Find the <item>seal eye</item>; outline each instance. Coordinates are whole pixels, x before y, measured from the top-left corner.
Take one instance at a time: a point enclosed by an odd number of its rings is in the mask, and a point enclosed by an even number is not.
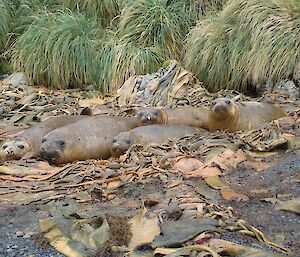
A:
[[[116,139],[112,139],[112,143],[116,143],[118,141]]]
[[[129,145],[131,142],[131,140],[129,139],[125,139],[125,143]]]
[[[228,106],[229,105],[231,104],[231,100],[225,100],[225,102]]]
[[[61,140],[57,141],[57,144],[61,146],[64,146],[65,144],[65,142]]]
[[[24,145],[18,145],[19,150],[20,149],[24,149]]]
[[[7,145],[3,145],[2,148],[2,149],[6,149],[8,146]]]
[[[46,139],[44,137],[42,140],[42,143],[46,142]]]
[[[141,117],[145,114],[143,112],[138,112],[138,117]]]

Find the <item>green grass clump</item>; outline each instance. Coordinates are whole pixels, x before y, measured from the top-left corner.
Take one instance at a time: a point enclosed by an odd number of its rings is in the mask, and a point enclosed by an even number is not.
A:
[[[11,26],[11,23],[13,15],[13,8],[12,3],[6,0],[0,0],[0,73],[5,73],[8,69],[9,71],[9,67],[6,60],[2,58],[2,54],[6,49],[8,44],[9,34]]]
[[[187,40],[186,47],[185,63],[190,70],[212,90],[214,91],[226,88],[244,91],[248,88],[259,83],[263,83],[269,80],[275,81],[281,78],[292,78],[299,75],[300,67],[300,0],[254,0],[250,1],[238,0],[230,0],[222,12],[218,15],[199,22],[195,28],[190,32]]]
[[[80,12],[84,13],[90,18],[95,18],[100,22],[103,27],[105,27],[109,26],[111,22],[120,12],[120,1],[125,1],[123,0],[63,0],[61,2],[63,6],[70,9],[75,11],[76,10]]]
[[[3,51],[6,45],[8,37],[8,33],[10,29],[10,23],[12,19],[12,7],[9,1],[4,0],[0,0],[0,52],[4,52]]]
[[[79,86],[94,82],[93,74],[95,74],[96,64],[94,63],[97,53],[97,49],[101,48],[101,42],[104,32],[96,22],[89,20],[83,15],[64,12],[58,12],[54,13],[43,11],[37,15],[26,31],[17,38],[10,51],[11,57],[11,61],[15,70],[24,71],[32,78],[35,83],[47,85],[56,88],[66,88],[70,86]]]
[[[222,10],[225,4],[228,0],[201,0],[203,1],[195,0],[176,0],[181,2],[185,7],[186,11],[190,16],[192,20],[192,21],[196,22],[197,20],[202,19],[206,17],[211,15],[215,15],[217,13]]]
[[[150,73],[155,72],[160,68],[164,60],[163,53],[161,49],[156,47],[149,47],[142,45],[138,45],[134,43],[126,42],[119,41],[116,45],[114,50],[115,55],[111,70],[112,74],[111,79],[111,86],[113,90],[117,90],[123,83],[128,78],[133,75],[138,75]]]
[[[118,27],[118,35],[123,41],[133,42],[138,45],[142,44],[149,47],[154,46],[164,50],[164,55],[170,58],[180,58],[182,50],[183,42],[184,38],[192,23],[191,17],[185,8],[185,5],[181,2],[173,1],[168,5],[166,0],[128,0],[126,5],[122,10]]]
[[[59,0],[48,0],[50,1],[44,0],[15,0],[13,1],[14,5],[14,19],[12,22],[12,31],[15,37],[21,34],[22,34],[33,21],[35,17],[34,17],[36,13],[40,12],[42,10],[50,10],[54,11],[57,8],[61,8],[59,4]]]

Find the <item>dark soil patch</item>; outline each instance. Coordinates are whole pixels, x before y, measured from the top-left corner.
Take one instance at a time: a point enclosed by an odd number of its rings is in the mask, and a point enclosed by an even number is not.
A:
[[[38,220],[45,217],[45,212],[40,209],[38,205],[20,206],[16,206],[5,204],[0,204],[0,256],[3,257],[28,256],[43,257],[59,257],[64,255],[62,255],[51,248],[50,248],[48,244],[41,243],[41,237],[40,237]]]
[[[277,162],[268,169],[264,171],[259,171],[247,167],[243,164],[239,166],[237,171],[231,174],[226,176],[226,182],[230,184],[230,187],[239,192],[249,196],[251,200],[244,202],[231,202],[230,204],[233,208],[237,216],[247,221],[248,224],[253,226],[262,231],[270,240],[283,245],[291,249],[297,255],[300,248],[300,220],[299,216],[290,212],[275,210],[276,205],[264,199],[269,198],[284,200],[289,200],[295,197],[299,197],[300,189],[297,183],[293,182],[300,173],[300,157],[294,154],[290,153],[288,154],[282,154],[280,158],[269,157],[269,160]]]

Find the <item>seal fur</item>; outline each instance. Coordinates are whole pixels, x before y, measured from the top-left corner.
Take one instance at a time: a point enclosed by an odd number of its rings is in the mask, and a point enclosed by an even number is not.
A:
[[[189,126],[177,125],[168,125],[154,124],[156,125],[151,125],[139,127],[133,129],[129,131],[123,132],[119,134],[112,139],[111,146],[111,152],[113,157],[118,157],[126,152],[133,144],[137,144],[148,145],[153,143],[157,144],[161,144],[169,139],[179,138],[196,133],[200,132],[204,132],[204,130]]]
[[[57,128],[65,126],[81,120],[88,117],[83,115],[69,115],[71,116],[66,116],[50,117],[28,129],[24,131],[12,138],[5,140],[1,146],[1,155],[3,160],[11,160],[20,159],[26,154],[30,152],[35,154],[39,154],[40,145],[42,141],[42,137],[51,131]]]
[[[60,128],[54,130],[50,132],[43,138],[41,146],[41,157],[53,164],[60,164],[78,160],[95,159],[106,159],[110,157],[110,146],[112,138],[121,132],[129,130],[137,126],[137,118],[131,117],[95,116],[87,119],[83,122],[79,122]]]
[[[200,107],[184,106],[186,107],[170,108],[165,108],[161,109],[157,108],[147,108],[139,110],[136,115],[139,121],[139,125],[141,126],[155,124],[163,124],[178,125],[191,126],[201,128],[207,123],[208,116],[209,110],[206,108]]]
[[[207,125],[205,124],[204,128],[210,131],[214,131],[220,129],[225,130],[229,132],[233,132],[241,130],[248,130],[280,118],[286,116],[285,112],[278,106],[270,103],[262,103],[253,101],[236,103],[232,99],[226,98],[219,98],[212,101],[209,112]]]

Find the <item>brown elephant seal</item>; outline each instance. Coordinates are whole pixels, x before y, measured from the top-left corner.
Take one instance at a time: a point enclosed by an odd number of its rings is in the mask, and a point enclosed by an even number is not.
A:
[[[42,157],[53,164],[60,164],[78,160],[95,159],[106,159],[110,157],[110,147],[112,138],[122,132],[127,131],[137,126],[137,119],[128,117],[98,116],[87,118],[84,122],[79,122],[60,128],[54,130],[50,132],[43,138],[40,151]]]
[[[3,160],[10,160],[21,159],[24,155],[28,153],[32,153],[36,154],[39,153],[41,143],[44,135],[53,130],[73,123],[81,120],[87,118],[87,116],[79,115],[69,115],[71,116],[66,116],[50,117],[28,129],[27,129],[14,137],[6,140],[4,142],[1,146],[1,151],[0,156],[1,154]]]
[[[114,137],[111,142],[111,150],[112,156],[117,157],[123,154],[129,149],[131,145],[135,144],[139,144],[146,145],[153,143],[160,144],[168,140],[168,139],[179,138],[196,133],[202,132],[206,131],[193,127],[189,126],[177,125],[159,125],[155,124],[157,125],[153,125],[138,127],[133,129],[129,131],[123,132]]]
[[[219,98],[212,101],[209,112],[207,124],[205,124],[204,128],[213,131],[220,129],[225,130],[229,132],[233,132],[241,130],[248,130],[261,125],[280,118],[286,116],[285,112],[278,106],[273,104],[267,103],[254,102],[254,101],[236,103],[232,100],[228,98]]]
[[[157,108],[148,108],[142,109],[137,112],[136,116],[139,121],[139,125],[142,126],[153,124],[163,124],[180,125],[191,126],[201,128],[207,123],[208,115],[209,111],[208,108],[197,107],[185,106],[187,107],[169,108],[165,108],[161,109]]]

